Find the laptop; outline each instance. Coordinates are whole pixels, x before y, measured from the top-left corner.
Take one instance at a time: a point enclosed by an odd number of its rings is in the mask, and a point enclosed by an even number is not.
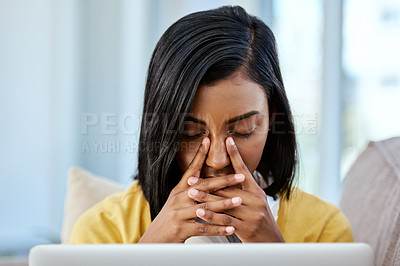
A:
[[[190,265],[197,266],[213,265],[224,266],[263,265],[286,266],[292,265],[303,266],[374,266],[373,251],[369,245],[361,243],[351,243],[303,244],[282,244],[265,243],[261,244],[145,244],[141,245],[133,244],[72,245],[39,245],[32,248],[29,255],[29,266],[92,266],[130,266],[134,265],[143,266],[169,265],[178,266]]]

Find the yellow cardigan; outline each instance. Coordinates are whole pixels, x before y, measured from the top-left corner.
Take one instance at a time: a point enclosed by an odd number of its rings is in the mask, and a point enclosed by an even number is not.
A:
[[[109,243],[137,243],[148,227],[151,222],[149,206],[137,181],[135,181],[128,189],[127,191],[110,196],[87,211],[79,218],[74,227],[70,240],[70,244]],[[350,225],[347,219],[337,207],[318,198],[302,191],[299,189],[295,189],[289,201],[281,198],[279,207],[277,223],[286,242],[353,242],[353,237]]]

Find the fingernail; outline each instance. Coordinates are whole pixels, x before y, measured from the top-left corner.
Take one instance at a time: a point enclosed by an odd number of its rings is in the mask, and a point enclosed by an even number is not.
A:
[[[206,212],[202,209],[197,209],[196,211],[196,215],[200,217],[204,217],[205,213]]]
[[[229,227],[225,227],[227,228],[225,229],[228,234],[232,234],[235,230],[236,229],[232,226],[227,226]]]
[[[228,140],[230,144],[230,145],[234,146],[235,145],[234,141],[232,137],[229,137],[229,140]]]
[[[188,192],[189,195],[192,196],[196,196],[198,194],[198,190],[197,190],[193,188],[191,188]]]
[[[243,181],[245,178],[243,174],[235,174],[235,176],[234,176],[237,181]]]
[[[235,197],[233,198],[232,199],[232,203],[236,205],[236,204],[240,204],[242,200],[241,199],[240,197]]]
[[[194,185],[196,182],[197,184],[198,178],[196,177],[190,177],[188,180],[188,184],[190,185]]]

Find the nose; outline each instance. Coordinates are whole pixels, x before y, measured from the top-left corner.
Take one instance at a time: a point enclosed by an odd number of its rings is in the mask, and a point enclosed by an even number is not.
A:
[[[216,170],[219,170],[224,168],[230,165],[230,161],[226,148],[225,144],[225,140],[224,138],[218,139],[214,139],[210,138],[210,146],[208,154],[206,161],[206,165]]]

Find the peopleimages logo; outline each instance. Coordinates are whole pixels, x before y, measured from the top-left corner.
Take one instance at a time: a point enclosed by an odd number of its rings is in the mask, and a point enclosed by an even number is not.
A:
[[[92,129],[96,131],[102,135],[116,135],[119,133],[126,135],[134,135],[139,133],[140,127],[140,122],[141,118],[137,114],[129,113],[123,113],[119,115],[115,112],[113,113],[99,113],[101,114],[93,113],[83,113],[81,116],[81,134],[86,135],[88,134],[90,129]]]
[[[119,114],[115,112],[106,112],[100,113],[88,112],[81,115],[81,135],[84,135],[81,151],[83,153],[131,153],[139,151],[139,138],[142,116],[137,114],[127,112]],[[286,115],[282,113],[274,113],[271,117],[265,118],[269,121],[274,121],[268,130],[268,134],[284,134],[309,135],[317,135],[318,131],[318,119],[316,113],[310,114],[293,114],[295,132],[286,130],[285,122]],[[154,127],[158,127],[158,131],[164,132],[163,135],[175,134],[177,131],[172,129],[171,116],[166,114],[154,114],[148,113],[142,118]],[[191,124],[191,131],[212,131],[207,127],[213,127],[221,121],[215,121],[211,114],[207,114],[200,119],[207,122],[205,126],[198,125],[198,129]],[[246,128],[255,128],[254,120],[250,120],[244,119],[237,125],[227,127],[226,132],[235,131],[235,127]],[[187,141],[180,143],[180,149],[189,150],[197,149],[197,141]],[[181,119],[185,120],[182,134],[186,134],[186,125],[193,122],[186,121],[187,117],[193,115],[185,113],[174,116],[177,122]],[[151,144],[141,145],[147,149],[157,150],[162,149],[166,145],[162,143],[153,143]],[[226,114],[222,120],[228,120],[238,114]],[[259,130],[256,134],[266,134],[266,132]],[[222,144],[220,148],[224,148]]]

